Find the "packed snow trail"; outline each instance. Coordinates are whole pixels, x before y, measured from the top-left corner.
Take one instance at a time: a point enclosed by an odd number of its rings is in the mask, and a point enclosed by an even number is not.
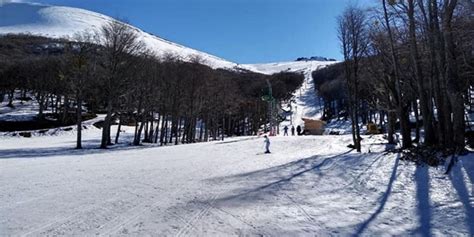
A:
[[[293,62],[287,62],[260,64],[244,65],[249,69],[262,72],[268,74],[283,72],[289,72],[302,73],[304,76],[304,80],[300,88],[293,93],[293,97],[289,104],[283,106],[283,109],[287,111],[291,110],[291,116],[287,115],[287,121],[280,122],[280,131],[285,126],[291,127],[291,125],[297,126],[303,124],[302,118],[315,119],[319,119],[322,117],[323,107],[322,101],[318,96],[315,87],[312,75],[312,72],[323,68],[337,62],[313,61],[295,61]]]
[[[386,153],[382,137],[364,137],[364,148],[370,148],[373,153],[357,154],[345,147],[351,140],[350,136],[273,137],[270,155],[255,155],[263,151],[263,139],[256,137],[230,139],[226,141],[165,147],[122,147],[105,150],[91,149],[82,151],[74,150],[74,133],[58,135],[28,138],[0,137],[0,231],[0,236],[77,235],[82,236],[107,235],[213,236],[246,235],[292,236],[299,235],[399,235],[416,234],[449,235],[473,235],[474,219],[473,203],[474,157],[462,158],[450,176],[442,175],[443,170],[416,166],[398,159],[396,154]],[[84,132],[85,147],[98,146],[101,130],[89,129]]]

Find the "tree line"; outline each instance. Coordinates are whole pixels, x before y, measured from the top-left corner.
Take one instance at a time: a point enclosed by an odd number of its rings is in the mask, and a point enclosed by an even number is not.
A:
[[[314,75],[317,86],[326,101],[328,114],[333,115],[339,110],[344,110],[352,122],[353,140],[355,148],[360,152],[360,118],[365,122],[377,118],[386,129],[389,143],[395,143],[396,130],[400,129],[402,148],[410,148],[416,143],[454,153],[463,152],[465,144],[466,125],[472,99],[474,72],[474,2],[466,0],[382,0],[374,8],[366,9],[350,5],[338,19],[338,34],[344,58],[344,62],[322,71],[315,72]],[[340,88],[344,88],[342,93],[331,95]],[[415,119],[414,124],[409,118]]]
[[[239,69],[214,69],[204,65],[205,61],[197,56],[185,61],[171,54],[158,58],[142,43],[136,32],[126,24],[114,21],[104,26],[99,32],[85,33],[75,36],[74,40],[59,40],[23,35],[9,35],[0,37],[0,98],[7,98],[11,107],[16,92],[21,91],[22,95],[32,94],[39,105],[38,119],[44,119],[44,112],[47,107],[62,121],[74,121],[77,125],[77,148],[82,148],[82,122],[86,110],[90,112],[105,114],[104,120],[97,125],[102,128],[101,148],[106,148],[115,143],[120,143],[121,126],[135,126],[133,144],[138,146],[141,142],[168,144],[190,143],[221,139],[226,136],[241,135],[252,135],[268,123],[267,103],[261,98],[268,93],[266,80],[271,81],[274,99],[287,100],[303,81],[303,75],[291,73],[280,73],[272,75],[265,75]],[[111,125],[117,125],[116,133],[112,134]]]

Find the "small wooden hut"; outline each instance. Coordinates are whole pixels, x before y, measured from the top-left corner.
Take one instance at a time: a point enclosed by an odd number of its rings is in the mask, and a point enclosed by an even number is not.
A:
[[[325,122],[321,120],[317,120],[304,118],[302,119],[304,122],[304,130],[303,134],[308,135],[323,135],[325,128],[326,122]]]
[[[367,131],[366,135],[379,134],[380,134],[380,131],[375,123],[369,122],[367,125]]]

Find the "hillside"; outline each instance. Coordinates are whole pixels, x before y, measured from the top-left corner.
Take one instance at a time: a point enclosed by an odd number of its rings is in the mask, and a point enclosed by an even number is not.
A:
[[[197,56],[203,59],[203,64],[207,65],[213,68],[242,69],[265,74],[272,74],[284,71],[291,72],[301,73],[305,75],[305,80],[301,88],[294,92],[294,99],[290,103],[286,109],[292,109],[293,113],[291,121],[282,122],[282,126],[293,124],[300,125],[302,122],[301,118],[319,118],[321,115],[321,108],[320,101],[314,91],[314,86],[311,74],[313,71],[334,63],[331,61],[316,61],[312,60],[259,64],[248,64],[240,65],[218,57],[183,46],[163,39],[145,32],[130,25],[137,32],[141,40],[146,44],[147,48],[152,50],[158,56],[163,56],[167,54],[172,54],[186,61],[191,59]],[[86,10],[76,8],[55,6],[50,6],[28,3],[9,3],[0,7],[0,15],[5,17],[0,18],[0,34],[29,34],[52,38],[63,38],[72,39],[77,33],[98,31],[104,25],[113,20],[112,18],[104,15]]]
[[[303,121],[302,118],[317,119],[321,119],[322,113],[323,105],[315,90],[315,86],[313,81],[312,72],[323,68],[337,62],[331,61],[295,61],[291,62],[284,62],[260,64],[249,64],[245,66],[251,70],[258,71],[267,74],[271,74],[281,72],[289,72],[302,73],[305,77],[304,81],[301,87],[293,93],[293,97],[283,108],[284,110],[289,111],[291,115],[287,115],[287,120],[281,123],[280,127],[288,126],[295,125],[293,126],[303,125]]]
[[[55,6],[51,6],[29,3],[8,3],[0,6],[0,34],[29,34],[54,38],[62,38],[73,39],[75,35],[85,32],[92,32],[100,30],[100,28],[113,20],[113,18],[87,10],[69,7]],[[171,54],[187,61],[197,56],[203,60],[203,64],[207,65],[213,68],[226,68],[228,69],[239,68],[238,64],[223,59],[203,52],[180,45],[150,34],[130,25],[138,34],[139,38],[145,43],[146,47],[160,57],[167,54]]]

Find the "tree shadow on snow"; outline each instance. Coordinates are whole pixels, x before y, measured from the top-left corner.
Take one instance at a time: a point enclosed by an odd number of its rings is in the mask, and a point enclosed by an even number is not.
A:
[[[133,146],[128,143],[122,143],[110,146],[108,149],[99,149],[97,144],[100,144],[100,140],[95,139],[91,140],[83,140],[83,149],[75,149],[74,146],[76,145],[66,146],[49,147],[33,148],[27,148],[5,149],[0,149],[0,159],[21,159],[44,158],[48,158],[60,156],[77,156],[121,151],[128,150],[136,150],[149,148],[157,146]]]
[[[227,144],[241,142],[246,141],[259,139],[259,137],[248,137],[250,138],[239,139],[228,141],[223,141],[214,143],[218,145],[224,144]]]
[[[363,233],[365,229],[369,226],[371,222],[375,220],[378,215],[382,212],[390,195],[392,191],[393,184],[395,181],[397,177],[397,172],[399,163],[400,155],[399,153],[393,165],[393,167],[389,182],[388,181],[387,187],[384,193],[380,199],[380,204],[379,206],[373,214],[365,221],[359,225],[355,234],[357,236]]]
[[[417,212],[419,219],[420,224],[416,232],[422,236],[431,236],[431,220],[432,212],[430,202],[429,190],[430,186],[429,167],[425,166],[418,165],[415,172],[416,190],[417,208]]]
[[[474,154],[468,154],[470,155],[461,158],[461,162],[463,167],[463,169],[466,173],[472,185],[474,185]],[[474,187],[473,187],[471,196],[474,196]]]
[[[474,236],[474,208],[470,202],[470,198],[474,195],[470,195],[464,179],[461,165],[461,163],[472,184],[474,176],[474,162],[472,161],[472,157],[469,158],[469,160],[465,159],[461,162],[457,163],[453,168],[452,172],[449,176],[451,182],[453,186],[456,191],[460,201],[463,204],[466,216],[466,224],[470,232],[470,236]]]
[[[431,232],[432,226],[431,222],[432,216],[432,207],[430,203],[430,187],[429,166],[417,166],[415,173],[415,176],[417,191],[416,195],[417,199],[417,211],[419,218],[419,226],[416,233],[422,236],[432,236]],[[472,183],[474,176],[474,162],[471,160],[465,160],[464,164],[457,163],[453,168],[449,176],[452,185],[458,196],[460,201],[464,207],[466,218],[465,222],[469,232],[470,232],[469,236],[474,236],[474,209],[470,202],[471,195],[470,195],[464,179],[462,165]]]
[[[324,166],[326,168],[337,162],[334,158],[339,158],[350,153],[352,150],[340,154],[325,158],[321,160],[322,156],[313,156],[278,166],[237,175],[221,178],[223,177],[211,179],[212,182],[222,182],[237,183],[239,182],[248,183],[248,180],[254,180],[262,177],[274,181],[267,182],[254,188],[239,190],[237,194],[227,196],[216,199],[214,202],[224,202],[232,200],[239,200],[240,205],[241,204],[246,201],[253,202],[257,196],[262,195],[263,192],[271,192],[280,189],[282,185],[291,183],[290,182],[294,179],[310,172],[318,170]]]

